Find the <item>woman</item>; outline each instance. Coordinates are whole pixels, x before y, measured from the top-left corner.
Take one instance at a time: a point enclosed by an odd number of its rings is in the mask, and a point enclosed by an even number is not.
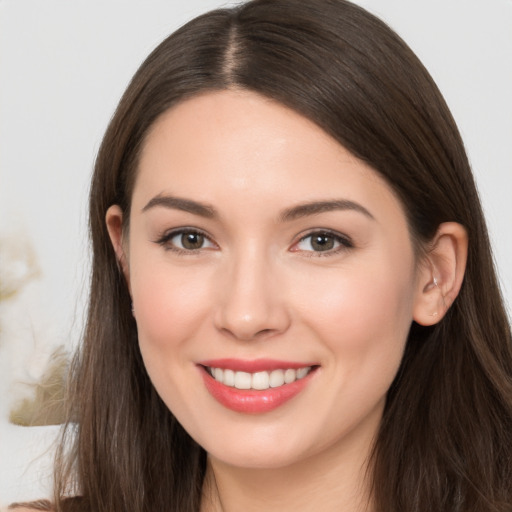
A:
[[[469,165],[455,123],[431,78],[410,50],[389,28],[362,9],[342,0],[257,0],[233,9],[213,11],[187,24],[163,42],[142,65],[124,94],[99,150],[90,197],[90,222],[94,258],[89,316],[82,350],[74,364],[71,418],[57,463],[56,510],[100,511],[342,510],[351,511],[512,511],[512,356],[510,330],[495,276],[486,228]]]

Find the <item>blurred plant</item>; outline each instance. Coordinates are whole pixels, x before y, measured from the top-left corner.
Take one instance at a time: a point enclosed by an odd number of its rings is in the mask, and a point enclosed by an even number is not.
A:
[[[62,423],[65,419],[64,410],[65,381],[68,368],[68,353],[62,345],[57,344],[55,336],[49,334],[47,316],[43,312],[42,291],[38,283],[41,272],[33,246],[23,230],[17,229],[9,234],[0,235],[0,395],[4,395],[0,401],[0,404],[5,404],[0,413],[12,423],[25,426],[46,425]]]

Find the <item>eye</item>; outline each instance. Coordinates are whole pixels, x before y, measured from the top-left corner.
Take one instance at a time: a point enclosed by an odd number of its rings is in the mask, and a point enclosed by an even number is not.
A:
[[[204,249],[215,248],[216,246],[206,235],[196,230],[190,229],[182,229],[177,231],[173,231],[165,234],[156,242],[167,249],[182,252],[195,252]]]
[[[298,251],[325,253],[336,253],[344,249],[352,248],[354,246],[349,239],[341,235],[326,231],[318,231],[309,234],[306,236],[302,237],[298,243],[294,245],[293,250]]]

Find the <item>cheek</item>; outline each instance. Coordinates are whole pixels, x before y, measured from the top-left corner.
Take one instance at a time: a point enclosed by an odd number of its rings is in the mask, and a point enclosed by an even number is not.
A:
[[[403,261],[401,265],[393,265],[383,257],[372,264],[359,265],[307,283],[308,297],[301,306],[309,328],[320,336],[344,377],[344,381],[351,379],[352,383],[377,380],[385,387],[392,381],[400,363],[412,320],[414,292],[412,259]]]
[[[178,417],[194,417],[198,412],[190,405],[198,402],[197,389],[192,384],[197,377],[197,370],[192,363],[195,340],[207,338],[201,332],[205,317],[208,313],[211,303],[209,296],[208,277],[197,272],[190,272],[174,268],[168,264],[155,262],[151,265],[145,264],[137,268],[136,261],[132,262],[133,271],[132,288],[140,349],[145,366],[151,380],[157,391],[170,410]]]
[[[399,368],[412,318],[412,286],[406,268],[402,267],[405,275],[399,276],[382,271],[381,265],[364,265],[360,271],[353,267],[349,272],[338,272],[329,278],[312,280],[308,283],[309,298],[302,303],[302,316],[308,329],[308,334],[313,333],[324,347],[323,371],[330,389],[316,405],[326,413],[318,415],[318,419],[306,418],[304,423],[317,422],[311,427],[321,431],[325,442],[338,438],[341,434],[349,432],[368,420],[367,425],[373,425],[380,420],[385,398]]]
[[[156,351],[156,357],[163,352],[173,353],[179,356],[183,353],[176,350],[195,335],[201,324],[200,320],[207,314],[211,304],[209,289],[209,277],[203,272],[190,272],[189,270],[170,265],[164,261],[153,261],[150,265],[146,261],[139,266],[136,259],[132,263],[132,291],[134,299],[134,305],[141,348],[147,355],[149,351]]]

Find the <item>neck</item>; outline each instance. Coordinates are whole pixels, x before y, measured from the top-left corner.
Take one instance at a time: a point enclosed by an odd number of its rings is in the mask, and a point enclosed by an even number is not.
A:
[[[303,512],[327,512],[343,510],[345,512],[371,512],[368,476],[368,462],[372,447],[372,442],[367,442],[362,446],[351,445],[349,450],[345,442],[325,452],[311,456],[288,466],[276,468],[242,468],[229,465],[209,455],[201,508],[201,512],[254,512],[258,511],[275,512],[285,510],[297,510]]]

